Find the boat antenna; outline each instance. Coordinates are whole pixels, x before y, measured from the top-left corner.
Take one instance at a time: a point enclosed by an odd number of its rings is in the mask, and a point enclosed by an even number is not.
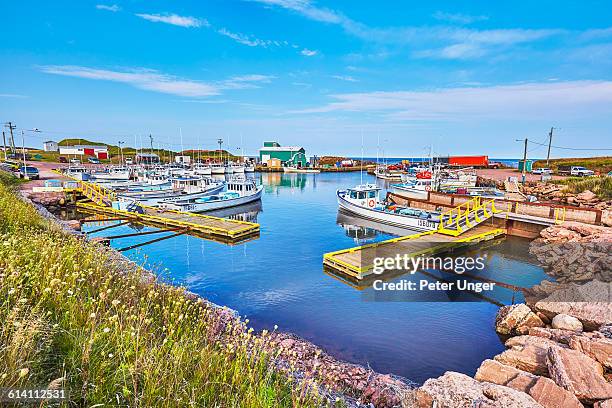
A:
[[[363,128],[361,128],[361,153],[360,172],[360,180],[361,178],[360,184],[363,185],[363,172],[364,152],[364,139]]]

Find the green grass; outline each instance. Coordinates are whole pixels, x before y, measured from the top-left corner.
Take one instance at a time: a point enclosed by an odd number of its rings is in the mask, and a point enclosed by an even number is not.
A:
[[[545,160],[540,160],[533,163],[533,169],[537,168],[548,167],[554,170],[557,170],[559,166],[583,166],[591,170],[606,173],[612,170],[612,157],[608,156],[604,157],[580,158],[555,159],[551,159],[549,165],[547,165]]]
[[[600,177],[589,177],[583,178],[573,177],[560,180],[554,180],[553,184],[565,185],[565,191],[577,194],[589,190],[597,195],[597,197],[604,200],[608,200],[612,199],[612,177],[606,176]]]
[[[303,382],[298,386],[288,378],[271,369],[264,345],[270,335],[255,336],[242,323],[233,320],[224,331],[218,329],[222,322],[218,311],[205,302],[185,297],[183,289],[174,286],[148,283],[146,274],[138,269],[125,274],[125,266],[107,251],[63,232],[54,224],[39,216],[35,209],[17,198],[13,190],[16,181],[3,174],[0,178],[0,330],[0,387],[31,387],[63,384],[69,391],[73,406],[90,406],[96,404],[153,407],[196,406],[237,407],[317,406],[322,402]]]

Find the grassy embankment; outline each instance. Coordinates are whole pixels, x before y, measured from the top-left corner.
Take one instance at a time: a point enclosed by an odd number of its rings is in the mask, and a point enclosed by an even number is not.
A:
[[[599,199],[608,200],[612,199],[612,177],[606,176],[602,176],[600,177],[580,177],[582,178],[574,177],[568,178],[561,180],[554,180],[552,183],[566,186],[565,191],[576,194],[581,193],[588,190],[596,194]]]
[[[548,166],[545,160],[540,160],[533,163],[533,169],[537,168],[548,167],[555,171],[557,170],[559,166],[582,166],[594,171],[597,171],[604,174],[612,170],[612,156],[608,156],[604,157],[578,158],[555,159],[551,159]]]
[[[73,406],[90,406],[94,404],[109,406],[220,406],[253,407],[318,405],[310,393],[308,397],[286,377],[270,369],[267,355],[260,349],[266,337],[255,337],[241,325],[229,325],[236,340],[233,346],[220,345],[213,329],[219,325],[219,314],[205,302],[187,299],[182,288],[146,283],[143,272],[121,273],[119,264],[107,253],[86,242],[61,232],[57,226],[41,217],[32,207],[17,198],[12,190],[15,179],[0,171],[0,356],[0,387],[31,387],[63,384],[69,391]]]

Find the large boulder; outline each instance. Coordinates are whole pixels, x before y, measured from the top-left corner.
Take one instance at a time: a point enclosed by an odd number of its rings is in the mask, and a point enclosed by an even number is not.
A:
[[[530,373],[505,365],[493,360],[485,360],[481,365],[474,378],[479,381],[488,382],[509,387],[528,394],[537,402],[546,408],[582,408],[582,405],[576,397],[570,392],[558,386],[555,382],[548,378],[534,375]]]
[[[503,364],[537,375],[548,376],[547,355],[548,349],[553,346],[558,347],[562,347],[562,345],[552,340],[541,337],[533,336],[517,336],[507,340],[505,345],[510,348],[493,358]]]
[[[427,380],[416,392],[416,406],[426,408],[436,406],[440,408],[471,408],[475,407],[498,408],[539,408],[543,407],[527,394],[508,387],[486,382],[482,383],[466,375],[454,372],[446,372],[442,377]]]
[[[598,362],[578,351],[559,347],[550,347],[547,354],[547,364],[550,375],[556,384],[571,392],[583,402],[591,404],[599,400],[612,399],[612,384],[608,383],[603,375],[603,368]]]
[[[570,348],[579,351],[597,361],[608,369],[612,370],[612,340],[605,338],[598,338],[583,336],[573,336],[569,341]]]
[[[577,199],[581,201],[590,201],[596,198],[597,198],[596,194],[589,190],[585,190],[584,192],[580,193],[576,196]]]
[[[559,343],[565,344],[567,345],[572,337],[576,335],[576,332],[564,330],[550,328],[546,328],[534,327],[529,330],[529,336],[533,336],[540,337],[552,340]]]
[[[557,314],[552,320],[551,326],[555,329],[565,330],[577,332],[581,332],[583,330],[583,326],[581,322],[576,318],[572,316],[565,314]]]
[[[530,327],[543,327],[544,324],[540,318],[525,304],[518,304],[501,307],[499,310],[496,317],[496,331],[501,334],[524,334],[528,332]]]

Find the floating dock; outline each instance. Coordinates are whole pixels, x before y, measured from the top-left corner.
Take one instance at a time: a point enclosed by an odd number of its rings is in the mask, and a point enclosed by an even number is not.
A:
[[[324,266],[335,272],[339,272],[357,280],[362,280],[373,273],[374,258],[393,258],[398,254],[411,257],[426,256],[431,256],[451,251],[463,247],[490,240],[505,235],[505,229],[489,225],[478,225],[459,236],[454,236],[440,233],[436,231],[429,231],[347,249],[332,252],[324,254],[323,261]]]
[[[93,214],[104,214],[113,216],[117,218],[124,218],[128,220],[146,225],[168,228],[178,227],[186,229],[188,234],[195,235],[205,238],[209,238],[227,243],[238,243],[258,237],[260,230],[259,224],[248,222],[221,218],[200,214],[168,210],[162,211],[154,207],[142,206],[143,213],[125,211],[89,202],[78,201],[77,207]]]

